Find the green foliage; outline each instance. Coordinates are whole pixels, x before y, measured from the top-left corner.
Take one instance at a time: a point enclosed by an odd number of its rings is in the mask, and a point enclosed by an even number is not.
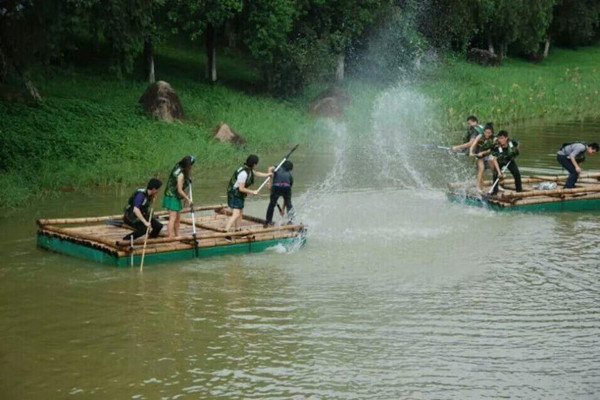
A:
[[[555,10],[552,28],[553,36],[558,44],[565,45],[573,47],[581,45],[588,45],[600,32],[600,2],[596,0],[561,0]]]
[[[597,61],[600,56],[600,48],[594,47],[579,51],[557,50],[543,64],[533,64],[515,59],[507,60],[503,66],[498,68],[488,68],[470,64],[456,59],[450,60],[435,73],[427,76],[419,86],[421,90],[435,101],[442,125],[450,129],[463,127],[465,118],[469,115],[477,115],[481,121],[491,121],[502,125],[521,120],[539,117],[549,120],[576,119],[587,117],[600,117],[600,67]]]
[[[45,94],[45,101],[37,105],[0,102],[0,140],[6,155],[0,159],[0,200],[4,206],[19,205],[29,196],[55,190],[77,188],[82,186],[141,182],[154,175],[166,176],[173,163],[186,154],[194,154],[202,164],[202,168],[229,167],[246,157],[249,152],[265,153],[270,150],[280,150],[292,143],[301,142],[306,143],[314,129],[313,121],[304,110],[305,105],[294,105],[263,97],[247,95],[219,85],[209,85],[190,81],[181,66],[185,64],[184,51],[158,49],[157,62],[172,69],[163,71],[163,77],[170,82],[180,96],[186,115],[185,122],[169,124],[151,119],[143,114],[137,100],[147,86],[142,82],[115,81],[110,75],[99,75],[93,70],[53,70],[53,79],[42,81],[41,89]],[[221,121],[227,123],[247,140],[246,148],[239,149],[232,145],[217,142],[212,139],[213,129]],[[242,59],[226,60],[231,65],[243,65]],[[167,59],[173,59],[173,64],[168,64]],[[228,79],[238,79],[235,75]]]
[[[167,0],[167,12],[174,34],[180,30],[188,34],[192,40],[197,40],[206,30],[208,25],[221,26],[229,19],[242,10],[243,0]]]

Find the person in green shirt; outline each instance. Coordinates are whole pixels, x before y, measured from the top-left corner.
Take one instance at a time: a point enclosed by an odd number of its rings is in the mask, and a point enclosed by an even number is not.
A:
[[[258,190],[250,190],[249,188],[254,182],[254,176],[261,177],[267,177],[273,174],[256,171],[253,169],[258,165],[259,159],[257,155],[249,155],[246,160],[245,164],[235,170],[228,184],[227,193],[228,205],[232,210],[232,215],[226,225],[225,230],[230,231],[232,226],[236,229],[239,222],[243,217],[243,211],[245,200],[248,194],[254,195],[258,194]]]
[[[491,122],[485,125],[483,133],[477,136],[473,142],[469,150],[469,156],[476,157],[477,169],[478,169],[477,178],[477,188],[482,191],[483,187],[484,175],[486,165],[489,161],[489,155],[495,143],[494,131]]]
[[[186,156],[175,165],[169,175],[162,204],[168,211],[169,215],[168,230],[169,237],[179,236],[180,218],[181,211],[183,207],[182,201],[186,201],[191,208],[193,203],[188,195],[187,191],[191,183],[191,171],[196,159],[192,155]]]
[[[497,136],[497,142],[492,149],[490,159],[492,166],[494,183],[500,175],[501,180],[504,177],[501,170],[504,166],[508,165],[507,169],[510,171],[513,176],[515,183],[515,188],[517,192],[523,192],[521,175],[518,166],[516,162],[516,158],[519,154],[520,145],[516,140],[510,139],[507,131],[501,130]],[[499,185],[495,185],[492,194],[497,195]]]
[[[463,141],[464,143],[460,145],[451,146],[451,150],[457,152],[462,151],[466,151],[470,148],[477,136],[483,134],[484,127],[478,123],[478,118],[472,115],[467,118],[467,131],[465,137]]]

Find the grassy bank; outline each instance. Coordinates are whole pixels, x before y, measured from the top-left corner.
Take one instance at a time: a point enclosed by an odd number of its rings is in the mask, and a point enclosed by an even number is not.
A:
[[[483,67],[465,62],[460,58],[448,59],[442,66],[427,74],[418,86],[421,91],[434,100],[440,121],[445,128],[457,128],[462,127],[467,116],[473,114],[478,116],[481,121],[493,121],[499,124],[506,124],[527,119],[540,118],[551,121],[574,120],[590,117],[600,117],[600,47],[589,47],[576,50],[554,49],[548,59],[539,64],[530,63],[519,59],[505,59],[501,67]]]
[[[118,80],[106,73],[103,65],[94,63],[69,69],[53,69],[36,79],[44,99],[39,105],[0,102],[0,142],[5,153],[0,164],[0,204],[11,207],[22,204],[29,196],[64,189],[68,190],[82,186],[142,182],[154,174],[165,176],[174,163],[186,154],[194,154],[203,168],[237,165],[250,151],[263,155],[272,150],[280,151],[289,144],[299,142],[307,143],[315,122],[307,115],[305,106],[258,95],[251,95],[231,87],[251,87],[258,77],[236,57],[222,57],[223,84],[213,85],[202,83],[203,66],[200,55],[174,48],[160,49],[156,59],[158,78],[169,82],[179,94],[186,114],[185,122],[169,124],[149,118],[142,111],[137,101],[147,86],[146,82],[129,79]],[[243,149],[214,141],[212,128],[222,120],[245,137],[247,144]]]

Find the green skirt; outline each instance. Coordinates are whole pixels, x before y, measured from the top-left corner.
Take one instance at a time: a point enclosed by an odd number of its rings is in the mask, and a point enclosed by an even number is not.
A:
[[[182,202],[179,198],[166,195],[164,195],[162,205],[165,209],[178,212],[182,210]]]

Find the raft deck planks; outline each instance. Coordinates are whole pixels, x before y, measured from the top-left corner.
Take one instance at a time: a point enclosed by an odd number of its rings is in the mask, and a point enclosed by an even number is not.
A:
[[[122,238],[130,232],[130,228],[105,224],[107,219],[117,219],[117,216],[107,217],[72,219],[43,219],[38,221],[38,246],[50,250],[119,266],[138,265],[143,251],[143,237],[136,240],[133,246]],[[239,225],[240,231],[226,234],[223,228],[227,222],[230,213],[223,209],[222,205],[201,208],[214,212],[209,215],[195,215],[198,256],[203,257],[220,254],[257,252],[280,243],[284,244],[299,240],[304,243],[304,225],[298,224],[263,228],[264,220],[246,215]],[[164,227],[159,238],[147,240],[145,262],[160,262],[172,260],[194,258],[196,254],[193,238],[192,218],[182,218],[179,238],[167,238],[167,221],[160,221]],[[231,240],[227,240],[224,236],[231,236]],[[71,225],[66,227],[58,225]]]

